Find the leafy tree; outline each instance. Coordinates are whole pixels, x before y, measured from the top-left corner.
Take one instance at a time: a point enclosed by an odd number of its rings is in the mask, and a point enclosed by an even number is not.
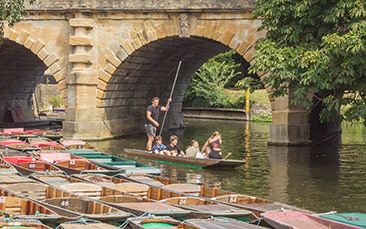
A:
[[[258,41],[256,48],[258,54],[254,59],[255,63],[250,67],[250,72],[270,72],[264,83],[276,90],[272,95],[276,97],[286,95],[290,89],[294,98],[290,101],[295,104],[300,104],[310,109],[320,102],[323,108],[320,113],[320,121],[328,121],[334,119],[335,115],[340,113],[340,108],[345,107],[346,111],[341,114],[343,118],[352,119],[358,119],[366,114],[366,0],[256,0],[255,18],[262,18],[262,24],[260,30],[267,30],[266,37]],[[314,100],[307,97],[309,92],[314,93]]]
[[[22,16],[23,16],[27,15],[27,11],[25,9],[24,5],[25,1],[23,0],[0,0],[0,38],[2,38],[3,37],[4,21],[7,21],[9,26],[13,26],[13,25],[21,20]],[[33,0],[32,0],[27,1],[31,4],[35,1]]]
[[[228,51],[230,52],[223,53],[216,56],[201,66],[201,67],[196,73],[188,87],[185,96],[184,100],[186,105],[195,101],[200,101],[200,104],[195,104],[199,106],[224,107],[229,103],[228,97],[224,95],[224,88],[227,83],[234,77],[242,73],[235,71],[238,66],[233,60],[225,61],[228,60],[227,55],[232,55],[232,51]]]

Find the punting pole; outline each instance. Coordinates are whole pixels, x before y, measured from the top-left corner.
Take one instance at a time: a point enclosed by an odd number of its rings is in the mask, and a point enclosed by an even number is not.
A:
[[[176,83],[178,76],[182,61],[179,61],[178,67],[176,73],[172,88],[169,98],[172,98]],[[164,116],[160,130],[159,135],[160,136],[161,136],[165,122],[169,109],[165,112]],[[168,107],[169,105],[169,101],[167,105]]]

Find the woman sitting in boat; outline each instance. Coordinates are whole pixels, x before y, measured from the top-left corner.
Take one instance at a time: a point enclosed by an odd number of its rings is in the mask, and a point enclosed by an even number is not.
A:
[[[195,140],[192,140],[188,147],[187,146],[186,153],[186,157],[196,157],[197,153],[200,153],[199,147],[199,143]]]
[[[178,143],[178,137],[174,135],[173,134],[170,138],[170,143],[171,144],[167,145],[166,150],[170,152],[168,153],[172,156],[185,156],[184,152],[179,148]]]
[[[155,139],[155,143],[153,147],[152,148],[152,152],[156,154],[159,154],[164,155],[168,153],[167,149],[166,151],[166,146],[163,144],[162,143],[163,140],[161,136],[157,136]]]
[[[205,150],[207,146],[210,146],[211,150],[210,154],[206,152],[206,156],[207,158],[218,159],[222,159],[221,146],[222,141],[221,138],[221,134],[217,131],[215,131],[212,135],[206,142],[202,148],[201,153]]]

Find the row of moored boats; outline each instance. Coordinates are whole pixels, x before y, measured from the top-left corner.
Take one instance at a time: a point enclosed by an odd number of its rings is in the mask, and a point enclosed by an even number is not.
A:
[[[285,228],[291,226],[298,228],[354,228],[365,227],[363,214],[355,216],[334,213],[316,215],[312,212],[292,206],[263,199],[206,186],[182,183],[175,180],[158,176],[160,170],[150,166],[124,158],[100,153],[91,145],[82,141],[64,140],[57,133],[39,130],[33,132],[20,129],[5,129],[0,132],[0,212],[1,216],[0,227],[59,228],[116,228],[120,227],[135,228],[178,228],[182,229],[207,228],[259,228],[264,227]],[[314,224],[318,227],[308,227]],[[53,136],[52,140],[47,136]]]

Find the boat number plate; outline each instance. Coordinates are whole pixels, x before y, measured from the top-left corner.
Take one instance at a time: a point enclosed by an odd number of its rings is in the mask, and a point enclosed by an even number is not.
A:
[[[29,166],[30,169],[34,169],[36,166],[34,163],[30,163]]]
[[[75,165],[75,160],[70,160],[70,165]]]
[[[50,150],[54,150],[54,147],[52,146],[51,145]]]
[[[5,201],[6,203],[5,198],[0,198],[0,203],[5,203]]]
[[[185,205],[186,204],[186,200],[188,199],[184,198],[180,198],[179,201],[179,205]]]
[[[237,201],[237,195],[231,195],[229,198],[229,203],[236,203]]]
[[[68,207],[69,205],[69,201],[61,201],[60,205],[64,207]]]

